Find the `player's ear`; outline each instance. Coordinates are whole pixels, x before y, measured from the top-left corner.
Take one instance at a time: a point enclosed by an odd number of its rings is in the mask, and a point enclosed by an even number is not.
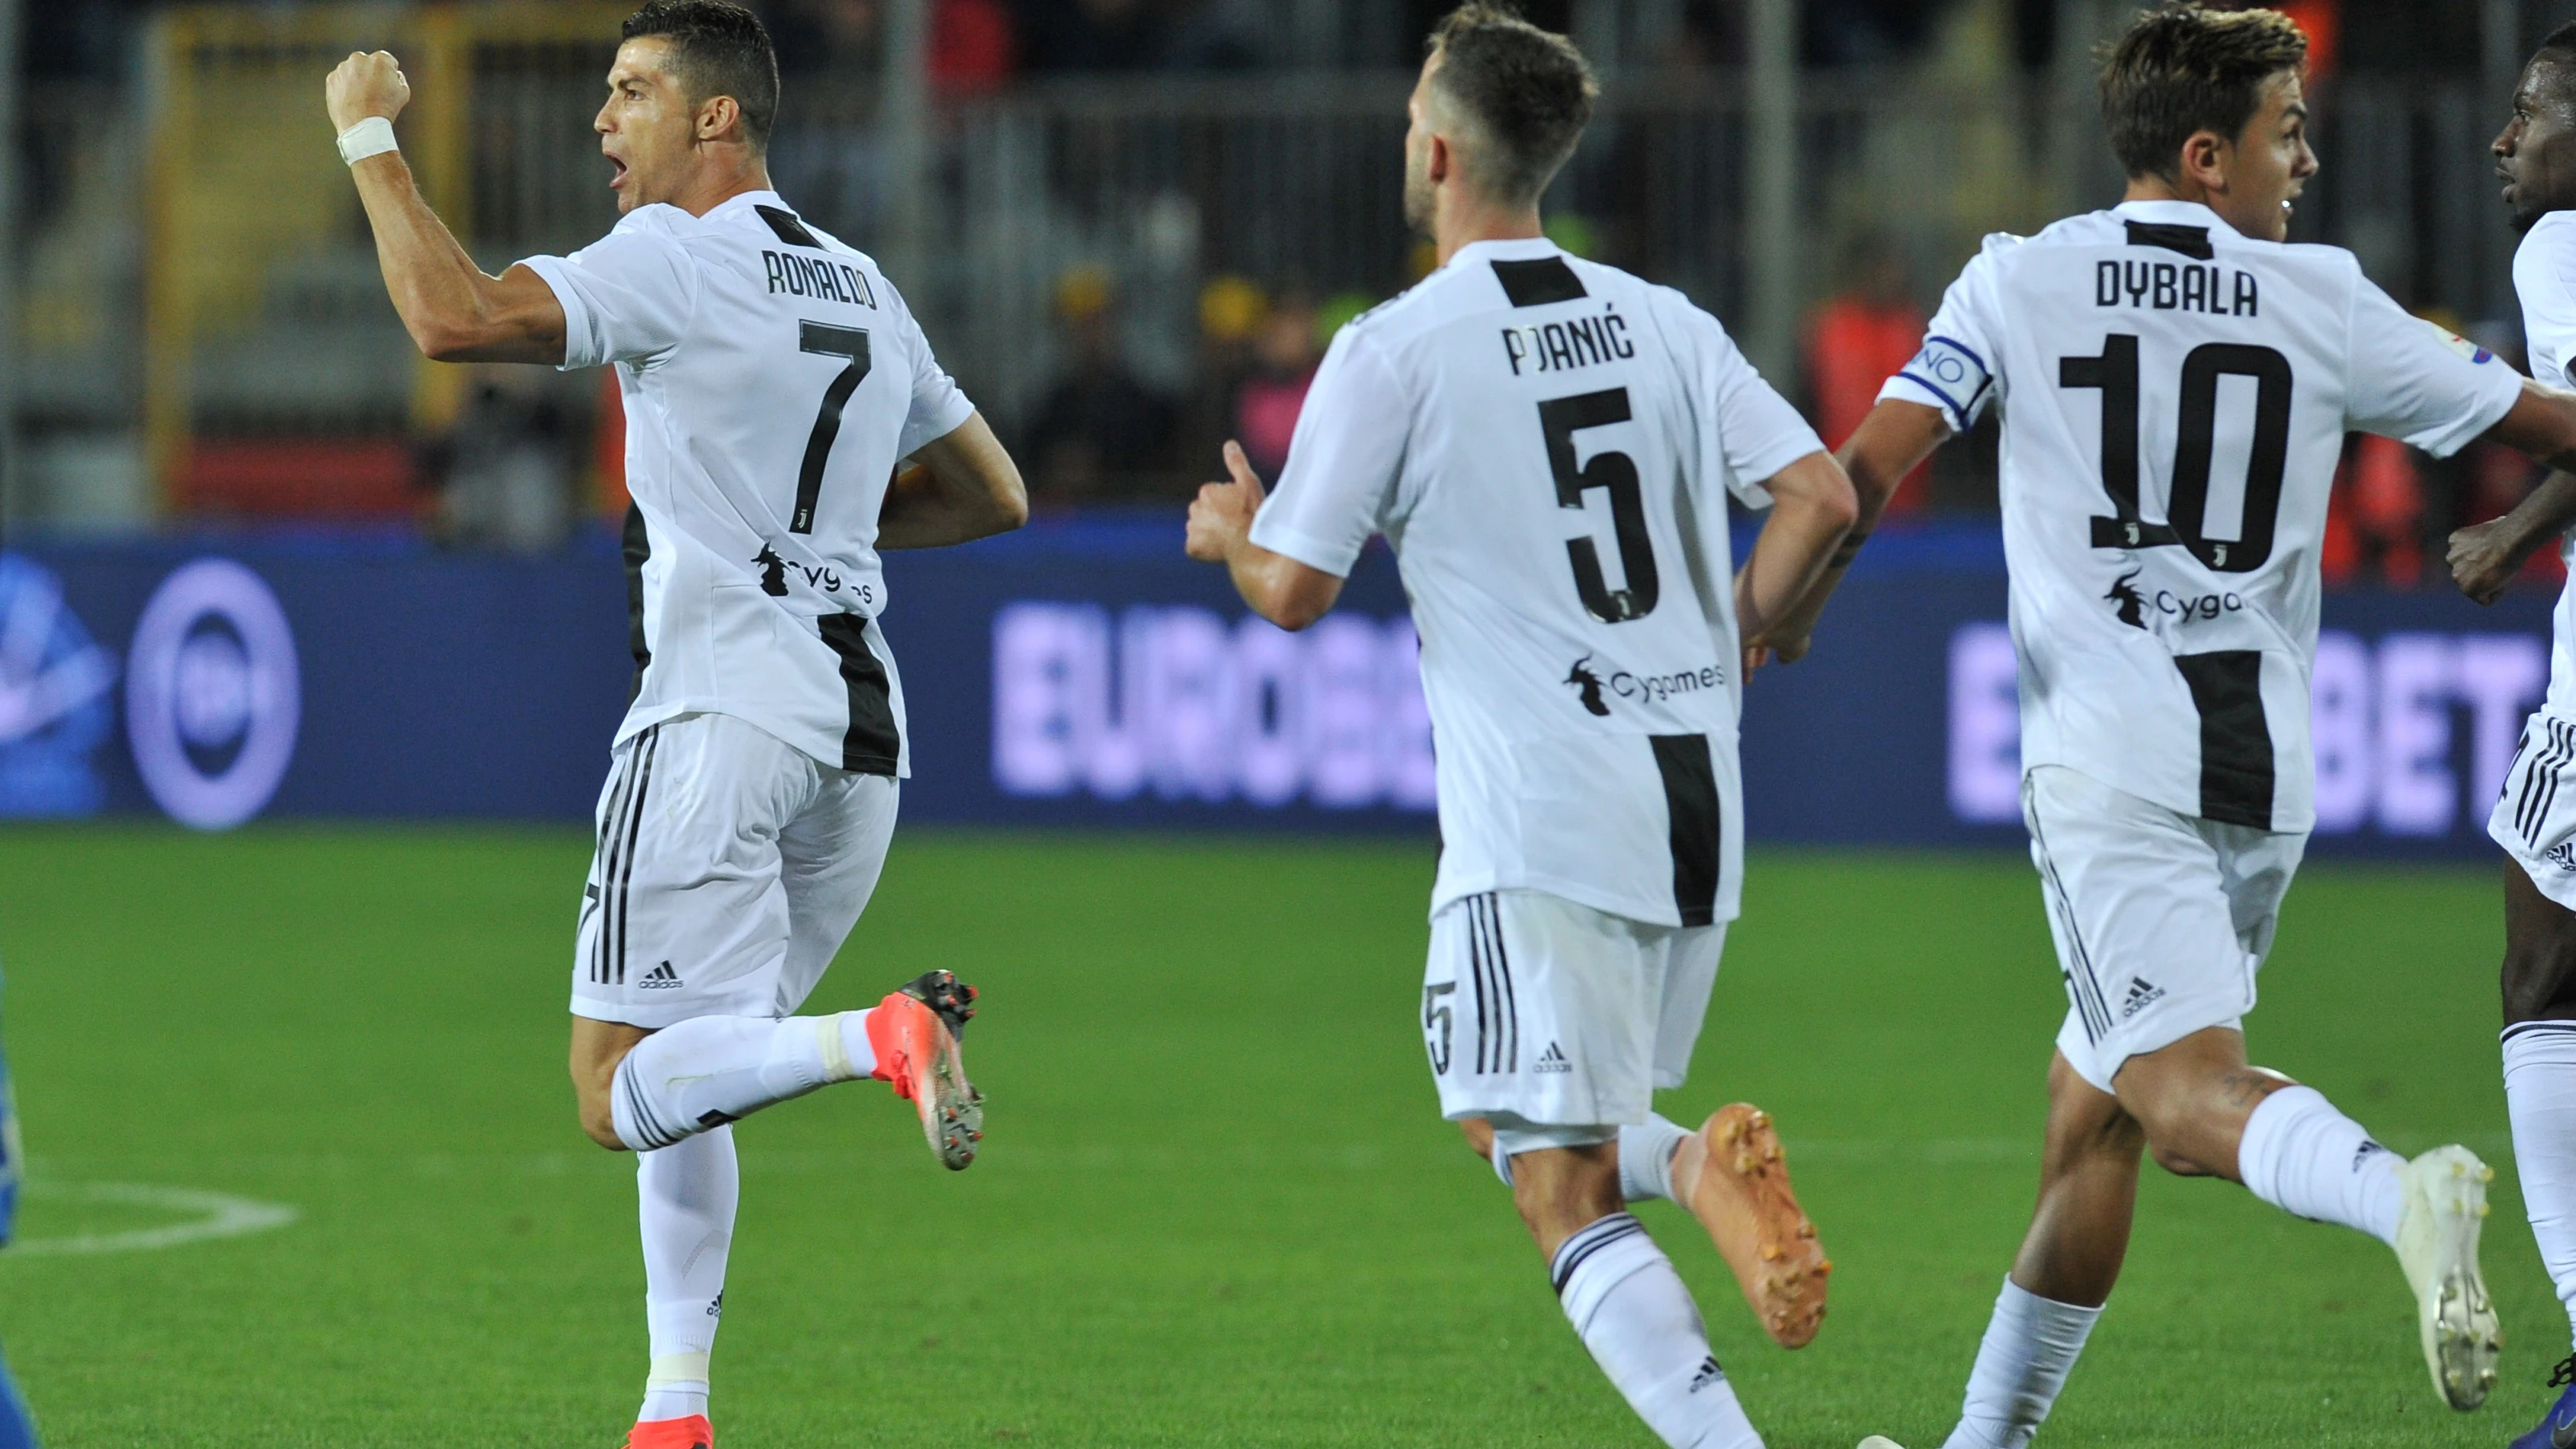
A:
[[[723,138],[728,132],[737,130],[740,119],[740,108],[735,99],[728,95],[718,94],[700,103],[697,115],[696,135],[700,141],[711,141]]]
[[[2225,167],[2234,147],[2226,139],[2210,129],[2196,132],[2183,143],[2180,154],[2181,180],[2196,183],[2207,190],[2222,191],[2226,183]]]
[[[1456,163],[1456,158],[1446,137],[1435,130],[1430,136],[1428,158],[1426,168],[1426,178],[1436,185],[1448,180]]]

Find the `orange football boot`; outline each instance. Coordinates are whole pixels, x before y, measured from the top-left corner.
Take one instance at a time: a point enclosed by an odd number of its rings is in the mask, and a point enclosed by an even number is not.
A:
[[[680,1418],[637,1422],[630,1431],[623,1449],[712,1449],[714,1435],[710,1421],[704,1414]]]
[[[983,1098],[965,1075],[958,1037],[974,1014],[975,989],[957,981],[952,972],[930,971],[887,996],[866,1020],[867,1037],[877,1059],[875,1078],[890,1082],[897,1096],[914,1102],[931,1148],[950,1170],[963,1170],[974,1161],[982,1135]]]
[[[1827,1282],[1833,1264],[1824,1255],[1813,1224],[1802,1211],[1791,1188],[1781,1142],[1768,1114],[1744,1102],[1722,1107],[1677,1148],[1671,1171],[1677,1196],[1700,1221],[1737,1278],[1746,1299],[1767,1333],[1785,1348],[1800,1348],[1813,1340],[1824,1316]]]

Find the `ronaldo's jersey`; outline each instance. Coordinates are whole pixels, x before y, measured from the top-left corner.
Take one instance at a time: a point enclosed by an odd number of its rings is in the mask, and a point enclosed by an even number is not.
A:
[[[888,598],[874,539],[892,471],[898,460],[963,424],[974,408],[939,367],[914,317],[871,259],[806,225],[771,191],[732,197],[700,218],[662,203],[634,209],[604,239],[568,257],[528,257],[566,313],[566,369],[616,363],[627,423],[626,478],[634,502],[624,534],[636,689],[617,740],[687,712],[721,713],[748,721],[829,766],[895,777],[909,773],[899,681],[876,619]]]
[[[2535,379],[2556,388],[2569,388],[2568,365],[2576,355],[2576,212],[2552,212],[2541,217],[2525,235],[2514,257],[2514,280],[2522,310],[2529,365]],[[2559,719],[2576,719],[2576,568],[2571,568],[2571,578],[2554,610],[2552,664],[2544,709]],[[2576,567],[2576,533],[2561,540],[2562,559]]]
[[[1962,432],[1990,405],[2002,408],[2001,502],[2021,694],[2023,768],[2057,764],[2184,814],[2271,831],[2307,831],[2315,818],[2308,696],[2318,622],[2320,545],[2345,433],[2372,431],[2447,457],[2500,420],[2517,399],[2521,378],[2486,353],[2404,312],[2365,278],[2346,250],[2245,239],[2197,203],[2134,202],[2059,222],[2031,239],[1995,235],[1952,286],[1919,354],[1880,396],[1936,407]]]
[[[1765,506],[1765,481],[1821,446],[1812,430],[1750,367],[1715,320],[1675,292],[1532,240],[1472,243],[1410,292],[1348,324],[1333,341],[1302,410],[1283,474],[1250,531],[1253,542],[1330,574],[1346,576],[1369,536],[1382,531],[1394,546],[1422,645],[1423,685],[1434,729],[1443,850],[1432,910],[1464,895],[1506,888],[1536,889],[1648,924],[1695,927],[1733,918],[1739,898],[1741,819],[1737,733],[1740,680],[1726,496]]]

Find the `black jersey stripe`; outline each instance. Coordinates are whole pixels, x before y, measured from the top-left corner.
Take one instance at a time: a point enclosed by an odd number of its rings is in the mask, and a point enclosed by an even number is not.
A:
[[[625,572],[629,621],[629,640],[634,669],[630,690],[630,702],[641,693],[646,669],[652,661],[645,626],[644,568],[651,555],[649,529],[639,507],[631,502],[622,529],[621,550]]]
[[[791,245],[823,250],[823,245],[802,223],[800,218],[790,211],[765,205],[755,204],[754,210],[782,242]]]
[[[2214,252],[2207,227],[2152,223],[2130,220],[2126,222],[2127,245],[2166,249],[2200,261],[2214,260]]]
[[[2275,790],[2274,754],[2260,692],[2261,651],[2225,650],[2173,656],[2190,690],[2200,719],[2201,777],[2201,817],[2270,831]]]
[[[2576,1020],[2545,1019],[2521,1022],[2503,1029],[2500,1035],[2500,1042],[2509,1042],[2520,1036],[2531,1035],[2576,1035]]]
[[[1668,810],[1668,839],[1672,857],[1675,906],[1684,927],[1711,926],[1722,870],[1722,815],[1708,739],[1704,734],[1648,736],[1664,789]]]
[[[1515,309],[1580,299],[1588,295],[1583,284],[1563,258],[1554,256],[1532,260],[1494,260],[1490,264],[1510,303]]]
[[[855,614],[834,614],[817,620],[821,638],[837,657],[847,696],[848,723],[844,734],[842,767],[851,771],[892,777],[898,773],[901,741],[891,706],[891,690],[888,672],[866,641],[867,617]]]

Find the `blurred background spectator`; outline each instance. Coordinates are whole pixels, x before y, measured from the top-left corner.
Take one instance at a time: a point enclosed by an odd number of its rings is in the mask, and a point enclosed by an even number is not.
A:
[[[1175,420],[1172,403],[1138,377],[1125,356],[1110,278],[1103,269],[1085,266],[1066,271],[1056,289],[1056,313],[1066,347],[1062,375],[1041,401],[1026,440],[1023,461],[1034,503],[1057,506],[1145,493],[1169,473]]]
[[[1255,335],[1252,371],[1237,388],[1233,436],[1240,441],[1255,470],[1265,479],[1275,480],[1284,465],[1296,424],[1320,357],[1317,311],[1301,295],[1291,292],[1274,301]]]
[[[1813,399],[1813,419],[1828,448],[1839,448],[1873,407],[1881,386],[1920,350],[1925,329],[1925,314],[1914,300],[1903,256],[1885,234],[1873,231],[1862,233],[1850,246],[1844,263],[1845,287],[1812,316],[1805,339],[1805,374]],[[1900,517],[1921,510],[1927,503],[1928,463],[1905,476],[1888,505],[1889,514]]]
[[[583,511],[578,488],[583,438],[577,434],[557,376],[532,368],[484,364],[473,367],[467,401],[452,431],[432,448],[423,468],[424,480],[436,495],[432,527],[436,536],[450,545],[530,553],[551,549],[568,539]]]

